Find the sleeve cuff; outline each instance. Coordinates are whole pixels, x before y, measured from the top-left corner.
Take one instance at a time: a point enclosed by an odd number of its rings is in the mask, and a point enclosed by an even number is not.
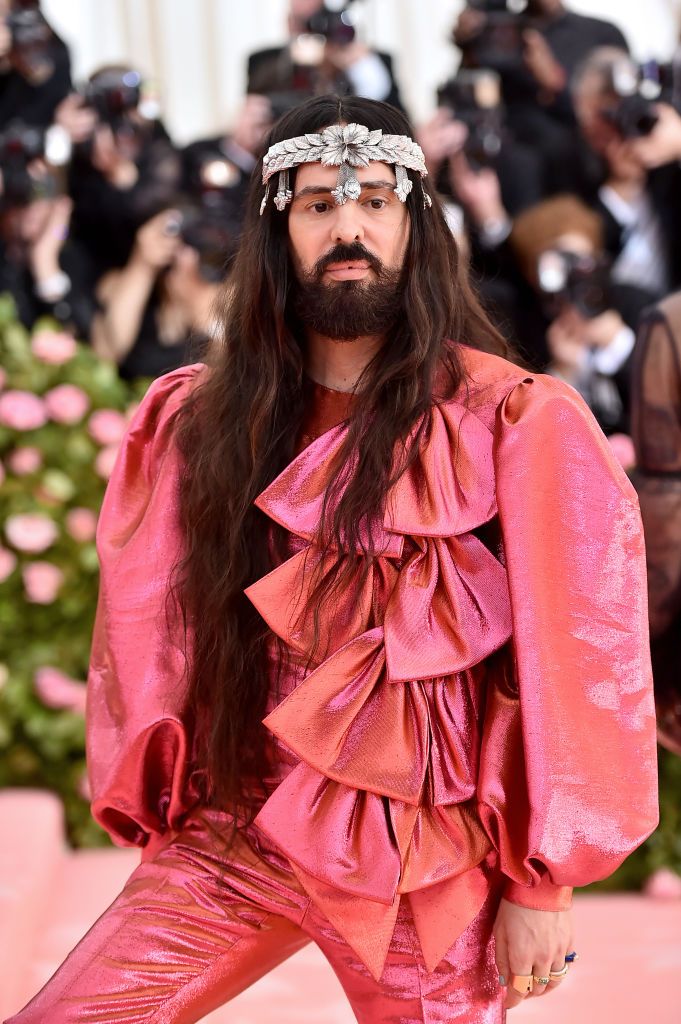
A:
[[[560,911],[569,909],[572,903],[573,888],[569,886],[560,886],[552,883],[547,872],[538,884],[529,886],[521,885],[509,879],[506,882],[502,894],[505,899],[515,904],[530,909],[550,911]]]

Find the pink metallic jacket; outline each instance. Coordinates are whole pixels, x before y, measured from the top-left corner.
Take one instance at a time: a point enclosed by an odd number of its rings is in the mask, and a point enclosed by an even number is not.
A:
[[[551,377],[532,375],[497,357],[462,348],[468,377],[466,392],[435,406],[416,461],[390,491],[373,569],[360,592],[348,593],[322,625],[331,653],[265,718],[265,726],[301,759],[261,808],[255,823],[284,851],[305,889],[377,977],[381,972],[401,898],[408,897],[426,962],[431,971],[479,909],[500,871],[507,899],[541,910],[568,907],[572,888],[608,876],[657,824],[655,721],[649,663],[644,550],[636,495],[583,402],[572,389]],[[154,381],[129,428],[109,484],[98,527],[101,585],[89,679],[87,747],[95,816],[118,843],[153,847],[154,837],[178,828],[196,798],[185,770],[190,740],[183,722],[183,660],[164,632],[163,603],[169,569],[180,547],[176,490],[178,463],[167,420],[203,370],[199,363]],[[331,461],[347,430],[343,423],[319,436],[260,494],[256,505],[297,539],[296,553],[246,592],[267,623],[294,651],[307,652],[310,639],[297,628],[296,606],[318,554],[313,539]],[[485,524],[498,524],[500,543],[483,542]]]

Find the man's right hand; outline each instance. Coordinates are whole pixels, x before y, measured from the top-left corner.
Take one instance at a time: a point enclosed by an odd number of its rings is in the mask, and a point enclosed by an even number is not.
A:
[[[461,149],[465,142],[468,132],[466,127],[462,122],[455,120],[449,109],[440,107],[430,119],[419,126],[416,132],[416,138],[424,153],[425,160],[430,174],[434,177],[444,160]]]
[[[131,261],[157,274],[171,263],[181,243],[176,228],[180,215],[178,210],[165,210],[148,221],[139,229],[137,233]]]
[[[456,45],[463,48],[477,37],[483,30],[487,22],[487,18],[484,12],[467,6],[461,11],[452,32],[452,37]]]
[[[658,116],[658,121],[650,134],[631,141],[627,144],[632,156],[637,159],[648,169],[652,169],[681,160],[681,116],[673,107],[667,104],[657,104],[656,109]]]
[[[93,135],[98,119],[95,111],[90,107],[85,105],[83,98],[77,93],[71,93],[57,106],[55,114],[55,123],[66,131],[74,145],[85,141]]]
[[[449,180],[456,197],[478,227],[482,227],[487,223],[508,221],[508,215],[503,204],[499,179],[495,170],[489,166],[474,170],[470,165],[464,151],[460,150],[449,159]]]

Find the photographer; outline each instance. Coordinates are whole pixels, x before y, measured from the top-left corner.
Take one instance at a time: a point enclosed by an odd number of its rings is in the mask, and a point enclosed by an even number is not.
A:
[[[619,283],[612,278],[609,258],[605,252],[602,218],[573,195],[560,195],[546,201],[520,215],[514,223],[509,242],[526,283],[524,290],[520,289],[515,320],[517,337],[530,349],[536,362],[542,346],[546,354],[547,371],[565,380],[582,393],[606,434],[628,432],[630,396],[630,369],[636,329],[641,312],[651,302],[651,293],[643,288]]]
[[[56,170],[48,165],[44,158],[44,133],[32,126],[15,121],[0,136],[0,292],[9,292],[15,303],[19,319],[29,329],[40,316],[51,315],[80,338],[86,338],[95,311],[94,282],[89,261],[81,246],[68,235],[72,202],[63,192]]]
[[[0,0],[0,130],[12,120],[20,117],[25,123],[46,128],[52,123],[56,108],[71,89],[70,57],[67,47],[54,32],[41,13],[39,0]]]
[[[252,172],[257,162],[257,155],[266,134],[273,122],[272,107],[267,97],[258,95],[246,95],[231,132],[218,136],[198,140],[188,145],[181,152],[182,164],[182,189],[196,196],[209,205],[213,196],[223,209],[227,206],[234,221],[240,223]]]
[[[247,93],[274,96],[275,108],[288,100],[288,106],[294,105],[296,93],[298,102],[310,95],[328,93],[350,94],[387,102],[403,110],[389,55],[371,50],[357,38],[350,12],[352,0],[339,4],[326,4],[319,0],[290,0],[288,21],[289,41],[285,46],[258,51],[248,57]],[[275,109],[275,115],[279,116],[285,109]]]
[[[475,281],[488,315],[502,332],[512,334],[518,284],[518,274],[514,256],[507,245],[514,217],[524,209],[537,203],[542,195],[539,168],[532,152],[508,140],[500,124],[498,100],[491,88],[498,76],[493,72],[471,71],[440,89],[437,97],[448,105],[439,107],[434,116],[417,129],[417,138],[424,152],[429,173],[435,182],[452,229],[460,242],[463,228],[463,241]],[[477,102],[468,94],[472,91],[481,93]]]
[[[527,0],[525,5],[503,0],[469,0],[454,29],[453,38],[462,51],[462,68],[488,67],[497,70],[501,76],[508,128],[517,141],[537,148],[543,156],[546,192],[573,188],[576,174],[574,159],[575,120],[569,85],[575,69],[595,47],[612,46],[628,49],[621,31],[610,23],[569,11],[560,0]]]
[[[514,141],[506,130],[499,74],[488,70],[461,71],[437,90],[438,108],[433,118],[419,127],[419,141],[424,151],[429,171],[442,195],[452,197],[466,207],[457,172],[462,163],[459,156],[463,152],[467,167],[485,176],[490,170],[498,177],[504,207],[512,216],[543,198],[541,165],[532,149]]]
[[[183,203],[181,207],[163,210],[148,221],[138,230],[129,262],[121,270],[109,272],[100,282],[97,291],[102,310],[94,321],[91,339],[92,348],[103,358],[115,361],[123,378],[132,379],[141,376],[158,376],[189,362],[198,360],[214,332],[214,304],[234,253],[235,232],[231,231],[227,219],[220,220],[193,204]]]
[[[137,229],[148,217],[150,209],[156,209],[177,192],[180,185],[181,161],[161,121],[149,115],[142,101],[143,82],[139,73],[130,67],[117,65],[101,68],[92,75],[82,93],[69,96],[57,110],[57,123],[69,134],[73,147],[68,183],[69,192],[74,201],[72,232],[90,253],[97,276],[115,267],[122,267],[129,258]]]
[[[681,157],[681,146],[676,138],[679,115],[667,104],[654,104],[641,93],[641,71],[623,51],[608,49],[596,50],[578,70],[573,86],[576,112],[583,137],[588,146],[584,154],[582,194],[603,215],[606,225],[606,246],[614,259],[613,278],[622,283],[642,284],[659,299],[681,283],[681,172],[678,161]],[[595,157],[597,161],[591,168],[587,162]]]

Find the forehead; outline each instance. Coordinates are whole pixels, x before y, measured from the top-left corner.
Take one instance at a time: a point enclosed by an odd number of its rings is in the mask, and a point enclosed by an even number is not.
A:
[[[301,189],[317,186],[324,189],[334,188],[338,177],[339,169],[338,165],[325,166],[320,163],[311,163],[299,166],[296,172],[295,193],[297,194]],[[372,161],[365,167],[354,168],[360,183],[380,180],[396,184],[396,179],[394,168],[390,165],[382,162]]]

